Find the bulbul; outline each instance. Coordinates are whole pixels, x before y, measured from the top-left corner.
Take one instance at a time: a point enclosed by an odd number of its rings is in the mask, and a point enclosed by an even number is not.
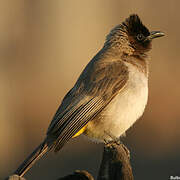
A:
[[[113,141],[120,138],[136,121],[143,113],[148,100],[148,52],[151,48],[151,43],[154,38],[164,36],[164,33],[159,31],[154,31],[150,32],[142,23],[138,15],[134,14],[128,17],[125,21],[113,28],[107,36],[103,47],[86,66],[72,89],[67,93],[59,107],[50,124],[45,139],[25,161],[24,161],[14,173],[22,177],[32,165],[45,154],[50,151],[59,151],[63,146],[67,142],[73,137],[75,137],[83,133],[91,139],[101,142],[106,142]]]

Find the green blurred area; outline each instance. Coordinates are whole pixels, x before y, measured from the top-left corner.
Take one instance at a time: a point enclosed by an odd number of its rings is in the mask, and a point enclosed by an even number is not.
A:
[[[116,25],[120,23],[132,13],[137,13],[141,18],[144,24],[151,30],[160,30],[165,32],[166,36],[153,42],[153,49],[151,52],[149,90],[149,103],[143,116],[127,133],[127,137],[122,139],[131,151],[132,164],[134,171],[135,179],[169,179],[170,176],[180,175],[179,166],[180,168],[180,119],[180,85],[179,81],[180,73],[179,66],[180,68],[180,39],[179,32],[180,32],[179,13],[180,1],[132,0],[122,1],[94,0],[90,1],[76,0],[78,1],[62,0],[51,1],[43,0],[20,0],[14,1],[6,0],[0,0],[0,7],[0,109],[0,179],[12,173],[24,159],[41,141],[44,137],[48,126],[57,108],[66,92],[72,87],[84,67],[98,51],[102,46],[108,32]],[[70,142],[56,155],[50,154],[38,162],[26,175],[27,179],[53,179],[70,173],[76,169],[85,169],[96,175],[100,162],[102,150],[102,145],[90,142],[85,138],[79,137]]]

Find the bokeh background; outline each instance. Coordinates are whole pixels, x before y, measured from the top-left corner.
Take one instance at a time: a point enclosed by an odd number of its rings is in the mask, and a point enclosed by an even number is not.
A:
[[[14,1],[6,0],[0,0],[0,7],[0,125],[0,180],[12,173],[24,159],[41,141],[44,137],[49,123],[52,117],[66,92],[72,87],[84,67],[88,62],[98,51],[102,47],[106,35],[113,27],[121,22],[132,13],[138,13],[146,26],[152,30],[161,30],[165,32],[166,36],[153,42],[153,49],[150,54],[152,58],[150,62],[149,99],[148,105],[142,118],[127,132],[127,137],[122,140],[131,151],[131,158],[135,179],[139,180],[144,179],[148,180],[155,179],[165,180],[172,176],[180,176],[180,69],[180,34],[180,13],[179,9],[180,5],[180,0],[167,1],[161,0],[128,0],[124,1],[112,0],[93,0],[89,1],[79,0],[74,1],[70,0],[57,0],[53,1],[43,0],[18,0]],[[52,180],[70,173],[77,169],[86,169],[96,177],[100,163],[103,147],[101,144],[94,144],[82,136],[70,141],[56,156],[52,152],[39,161],[26,175],[27,180],[39,179]]]

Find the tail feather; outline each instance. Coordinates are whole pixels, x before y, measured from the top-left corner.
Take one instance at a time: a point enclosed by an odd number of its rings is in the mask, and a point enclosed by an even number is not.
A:
[[[19,175],[21,177],[32,167],[34,163],[38,160],[50,150],[50,149],[47,144],[48,143],[44,142],[40,144],[30,155],[18,168],[14,173],[15,174]]]

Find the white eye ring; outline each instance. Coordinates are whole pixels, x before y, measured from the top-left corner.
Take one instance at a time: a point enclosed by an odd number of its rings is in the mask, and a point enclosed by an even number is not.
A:
[[[137,38],[138,41],[142,41],[144,39],[144,35],[142,34],[138,34],[136,38]]]

